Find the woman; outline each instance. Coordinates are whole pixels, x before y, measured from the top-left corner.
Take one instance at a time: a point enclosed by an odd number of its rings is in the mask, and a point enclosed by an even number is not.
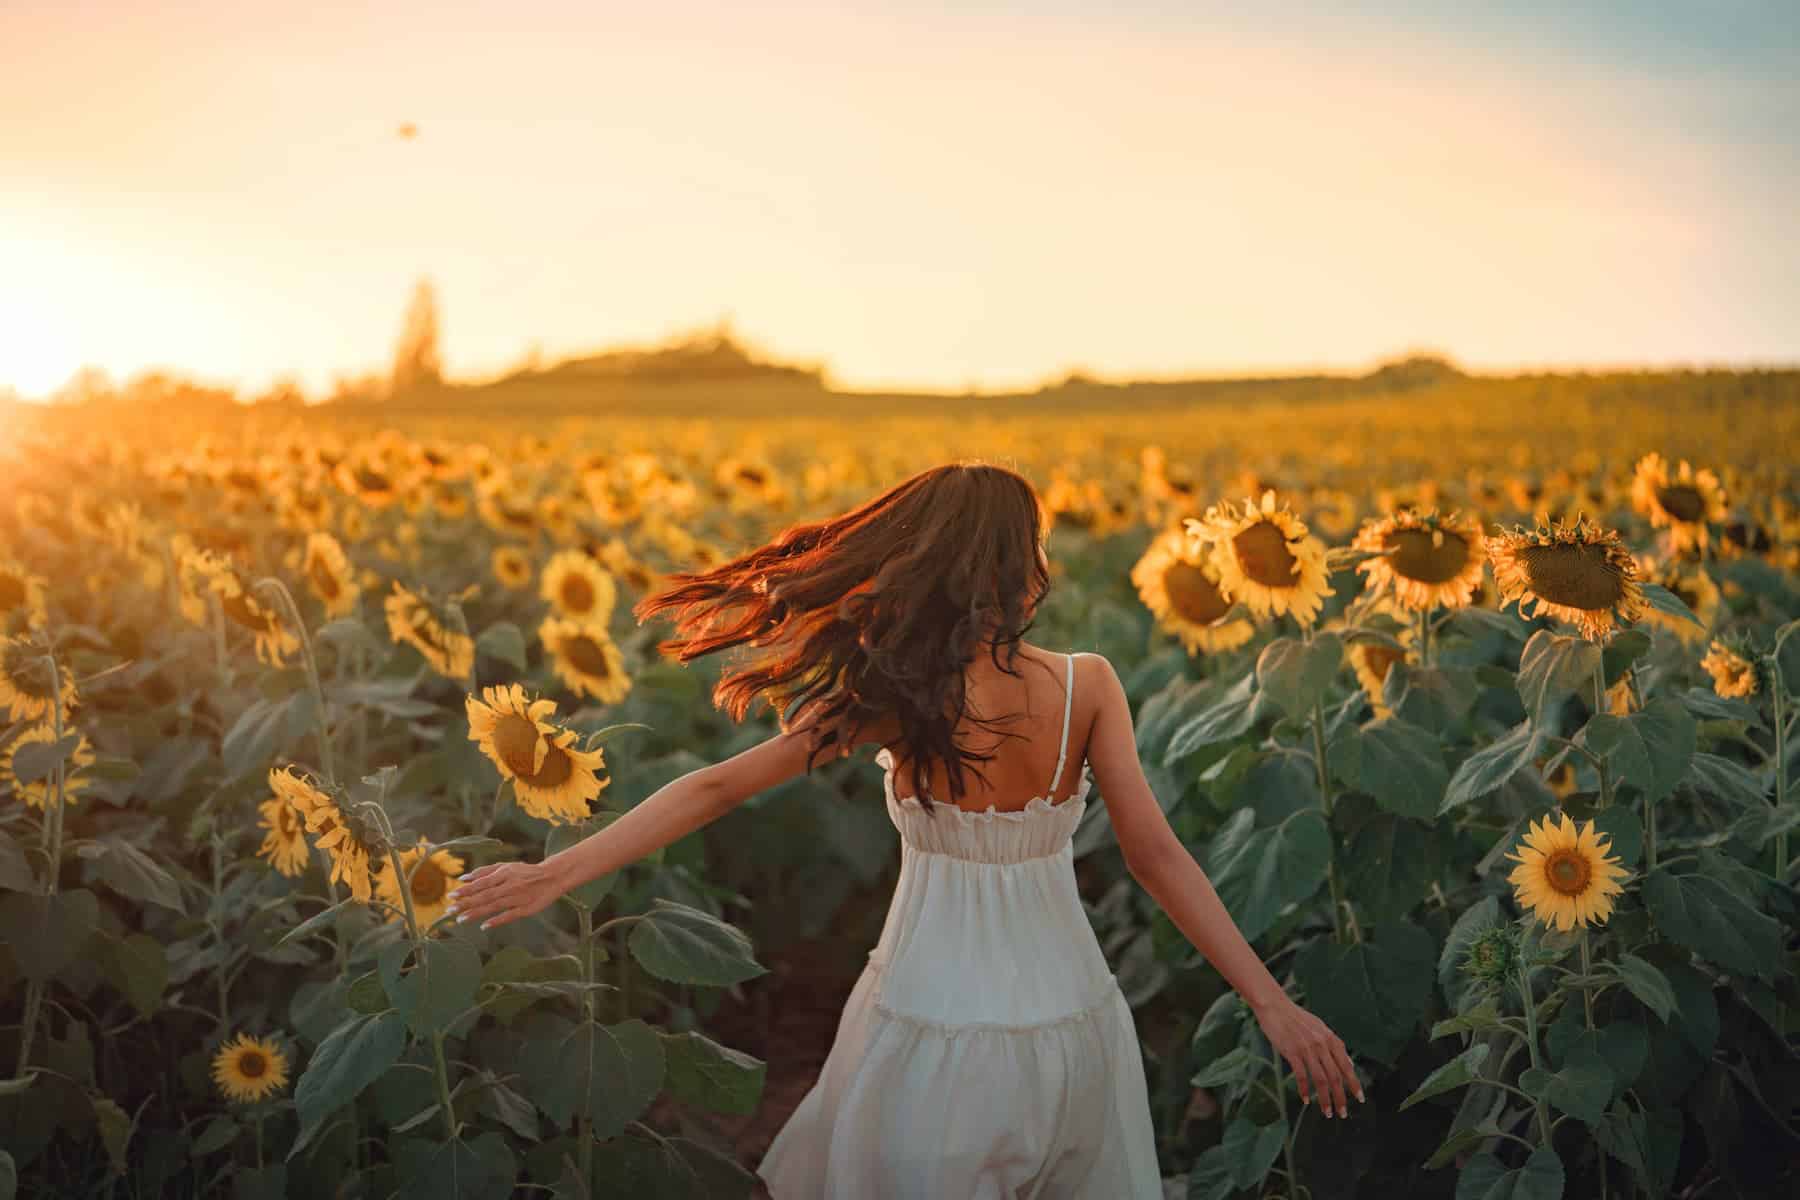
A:
[[[1096,781],[1130,872],[1239,993],[1296,1077],[1303,1102],[1317,1095],[1327,1116],[1364,1095],[1340,1038],[1286,995],[1233,923],[1204,873],[1171,829],[1141,770],[1127,697],[1112,666],[1098,654],[1053,654],[1021,640],[1050,584],[1040,500],[1024,477],[999,466],[964,462],[924,471],[842,517],[793,527],[774,541],[711,570],[673,576],[674,586],[637,604],[638,619],[671,612],[678,632],[658,648],[683,660],[741,645],[758,653],[721,677],[713,699],[740,721],[758,695],[781,703],[783,731],[758,746],[673,781],[600,832],[536,864],[501,863],[469,873],[453,898],[460,918],[495,926],[540,912],[565,891],[634,862],[810,767],[819,754],[879,745],[887,810],[901,837],[901,871],[881,938],[851,993],[819,1079],[778,1134],[757,1169],[775,1200],[1004,1197],[1161,1198],[1162,1192],[1141,1057],[1131,1013],[1075,892],[1070,838]]]

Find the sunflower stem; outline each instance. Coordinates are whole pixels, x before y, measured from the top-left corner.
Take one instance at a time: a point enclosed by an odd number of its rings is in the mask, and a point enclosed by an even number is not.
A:
[[[1292,1127],[1288,1125],[1284,1090],[1281,1073],[1281,1055],[1271,1043],[1270,1054],[1275,1084],[1274,1091],[1282,1124],[1284,1128],[1283,1151],[1290,1197],[1297,1182],[1296,1168],[1294,1161],[1294,1143],[1297,1136],[1298,1117]]]
[[[1580,950],[1583,976],[1591,976],[1592,970],[1589,927],[1583,923],[1580,935]],[[1595,1031],[1594,1008],[1594,993],[1590,986],[1584,983],[1581,990],[1583,995],[1586,1027],[1589,1032]],[[1605,1200],[1608,1193],[1606,1153],[1600,1153],[1599,1158],[1600,1188],[1599,1200]]]
[[[1785,687],[1779,664],[1780,639],[1776,641],[1775,648],[1768,657],[1773,713],[1775,745],[1774,773],[1776,810],[1780,811],[1787,800],[1784,699]],[[1776,882],[1785,885],[1789,863],[1788,852],[1788,835],[1785,829],[1776,834]]]
[[[1321,802],[1328,830],[1332,815],[1332,800],[1324,735],[1324,719],[1321,701],[1315,699],[1311,719],[1315,752],[1315,759]],[[1332,919],[1335,941],[1344,942],[1344,919],[1342,913],[1349,905],[1343,894],[1342,883],[1337,869],[1334,838],[1330,839],[1331,853],[1328,859],[1328,877],[1332,902]],[[1360,930],[1356,930],[1356,941],[1361,942]]]
[[[591,1179],[592,1149],[594,1140],[591,1134],[591,1089],[584,1089],[578,1124],[578,1139],[580,1147],[580,1171],[584,1184]],[[577,906],[582,949],[583,983],[589,985],[594,982],[595,963],[594,959],[595,937],[591,910],[584,906]],[[585,1022],[593,1022],[596,1018],[594,989],[590,986],[583,989],[582,1005]]]
[[[264,1166],[263,1141],[263,1114],[259,1110],[255,1116],[254,1128],[255,1132],[255,1143],[257,1168],[260,1172]]]
[[[1533,1069],[1540,1069],[1539,1049],[1537,1042],[1537,1026],[1534,1001],[1530,984],[1530,969],[1522,962],[1518,969],[1518,982],[1527,1025],[1527,1035],[1526,1042]],[[1547,1118],[1543,1098],[1533,1096],[1533,1106],[1540,1129],[1542,1145],[1548,1148],[1552,1148],[1551,1129]]]
[[[444,1050],[444,1033],[440,1030],[434,1030],[432,1037],[435,1067],[435,1077],[439,1103],[443,1111],[447,1139],[453,1140],[458,1136],[458,1126],[455,1117],[448,1084],[448,1071]]]
[[[255,585],[258,590],[268,588],[280,598],[301,645],[304,667],[315,703],[322,771],[328,784],[335,784],[337,780],[334,769],[332,743],[327,723],[327,711],[315,655],[309,634],[300,618],[293,596],[282,581],[273,577],[265,577]]]
[[[1418,610],[1418,623],[1420,658],[1420,666],[1429,668],[1431,660],[1431,624],[1429,618],[1429,608]]]
[[[220,949],[220,964],[215,970],[215,980],[218,997],[218,1017],[219,1035],[222,1039],[229,1029],[229,986],[226,969],[229,954],[224,932],[216,915],[223,888],[223,857],[221,853],[221,841],[215,825],[210,835],[213,884],[212,902],[209,906],[208,924]]]

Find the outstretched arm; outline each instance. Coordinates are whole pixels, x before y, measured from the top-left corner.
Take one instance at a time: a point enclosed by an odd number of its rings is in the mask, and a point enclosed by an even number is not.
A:
[[[465,874],[450,893],[451,907],[459,922],[477,920],[485,930],[540,912],[567,891],[633,863],[721,817],[757,793],[804,772],[808,741],[803,723],[797,720],[787,732],[779,733],[729,759],[690,772],[670,782],[604,828],[538,863],[512,862],[492,864]]]
[[[1099,657],[1098,684],[1099,704],[1087,753],[1129,870],[1187,938],[1245,1000],[1272,1044],[1294,1070],[1303,1103],[1316,1091],[1325,1115],[1345,1115],[1346,1088],[1361,1102],[1364,1094],[1343,1042],[1325,1023],[1290,999],[1235,924],[1202,868],[1172,830],[1142,771],[1127,697],[1108,660]]]

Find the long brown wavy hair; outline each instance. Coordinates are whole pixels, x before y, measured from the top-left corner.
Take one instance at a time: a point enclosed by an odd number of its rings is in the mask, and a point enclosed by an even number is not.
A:
[[[715,705],[740,722],[759,695],[779,710],[783,730],[801,708],[811,716],[807,769],[832,746],[845,755],[864,727],[893,716],[900,730],[899,761],[911,762],[920,781],[943,762],[953,804],[965,791],[964,766],[995,758],[957,746],[952,733],[964,719],[985,727],[1018,717],[980,718],[969,713],[963,671],[984,645],[998,670],[1014,675],[1019,644],[1051,582],[1041,550],[1046,526],[1044,509],[1031,483],[1014,470],[978,461],[964,461],[924,470],[836,519],[792,525],[767,544],[708,570],[672,574],[664,591],[641,599],[633,610],[639,621],[667,611],[678,631],[656,648],[681,662],[743,644],[760,650],[722,675],[712,694]]]

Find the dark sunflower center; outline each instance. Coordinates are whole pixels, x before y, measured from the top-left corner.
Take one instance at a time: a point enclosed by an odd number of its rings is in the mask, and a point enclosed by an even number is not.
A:
[[[415,903],[427,905],[435,904],[443,898],[447,889],[447,880],[445,874],[433,863],[428,859],[418,867],[411,880],[410,889]]]
[[[1391,569],[1403,578],[1426,584],[1444,583],[1457,577],[1468,564],[1470,550],[1467,540],[1453,531],[1415,528],[1403,528],[1392,531],[1385,540],[1385,545],[1394,548],[1388,560]],[[1441,544],[1435,544],[1434,532],[1441,536]]]
[[[25,601],[25,587],[22,579],[12,573],[0,573],[0,614],[22,607]]]
[[[537,726],[525,717],[515,714],[506,714],[495,724],[493,737],[496,750],[507,765],[518,777],[529,779],[533,776],[536,744],[540,735]]]
[[[1608,610],[1624,597],[1623,576],[1620,567],[1609,561],[1604,545],[1575,543],[1525,546],[1519,553],[1527,572],[1532,592],[1552,603],[1586,611]]]
[[[1209,579],[1201,567],[1178,560],[1170,564],[1163,574],[1163,582],[1171,607],[1184,619],[1195,624],[1209,624],[1223,615],[1230,607],[1213,581]]]
[[[1377,680],[1384,680],[1392,665],[1404,657],[1404,653],[1383,645],[1368,645],[1363,648],[1363,655],[1366,666]]]
[[[389,491],[392,487],[392,483],[388,477],[367,467],[358,467],[353,474],[354,479],[359,489],[367,493],[380,493]]]
[[[533,514],[528,510],[509,507],[503,504],[498,506],[499,513],[504,523],[520,529],[527,530],[534,528]]]
[[[1699,491],[1692,486],[1677,484],[1658,489],[1658,501],[1665,511],[1678,520],[1691,523],[1699,521],[1705,513],[1704,501]]]
[[[239,1073],[247,1079],[256,1079],[262,1077],[268,1071],[268,1061],[260,1051],[247,1049],[240,1052],[237,1064]]]
[[[576,612],[588,612],[593,606],[596,599],[595,591],[590,581],[582,575],[571,574],[565,578],[560,587],[562,602],[566,609]]]
[[[1246,576],[1265,587],[1286,588],[1294,586],[1299,580],[1298,562],[1288,548],[1286,536],[1277,525],[1267,520],[1259,520],[1233,537],[1233,544]]]
[[[578,635],[566,639],[561,645],[562,655],[584,675],[603,679],[610,678],[610,667],[600,645],[593,639],[584,635]]]
[[[1551,888],[1564,895],[1578,895],[1585,890],[1591,876],[1591,866],[1585,856],[1573,850],[1558,850],[1549,855],[1544,868],[1545,877]]]

